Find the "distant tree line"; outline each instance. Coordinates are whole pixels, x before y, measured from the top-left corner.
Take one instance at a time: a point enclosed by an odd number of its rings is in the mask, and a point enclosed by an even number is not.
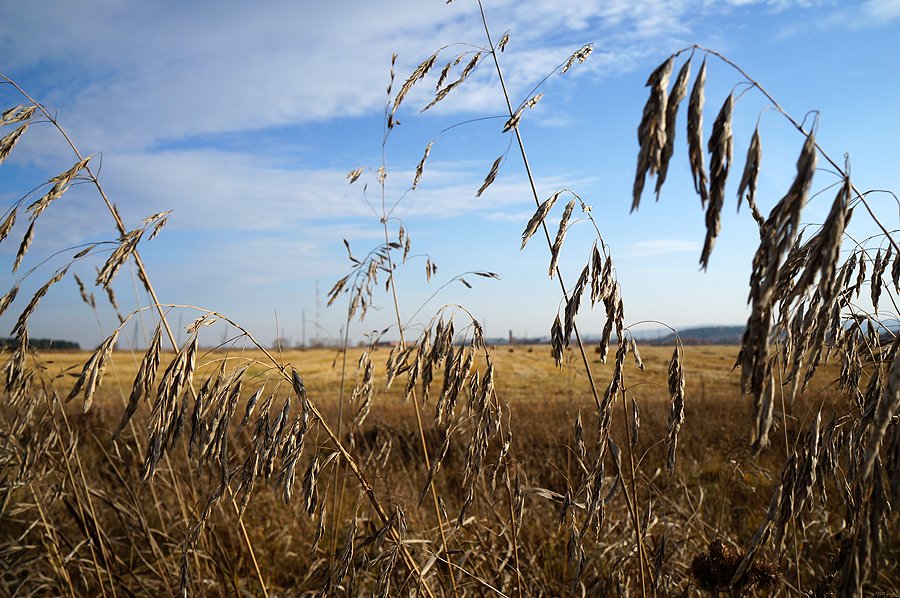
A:
[[[80,346],[77,342],[53,339],[37,339],[28,339],[29,348],[40,350],[80,350]],[[16,348],[20,345],[18,339],[12,338],[0,338],[0,348]]]

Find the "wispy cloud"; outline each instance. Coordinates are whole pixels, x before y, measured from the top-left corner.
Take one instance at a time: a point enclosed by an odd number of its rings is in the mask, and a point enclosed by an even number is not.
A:
[[[361,221],[381,212],[380,195],[373,172],[365,173],[355,185],[347,185],[346,171],[326,168],[295,168],[248,154],[211,150],[177,151],[114,155],[106,159],[105,184],[113,197],[119,198],[124,212],[135,220],[157,211],[172,209],[171,226],[176,229],[217,231],[282,232],[328,223]],[[525,180],[505,175],[504,170],[480,198],[474,197],[489,163],[473,167],[473,160],[459,162],[443,161],[427,168],[417,191],[406,194],[414,177],[413,170],[389,171],[386,183],[387,206],[396,205],[393,215],[402,218],[449,218],[472,214],[496,213],[531,205],[531,188]],[[548,193],[565,185],[586,185],[591,179],[567,177],[560,175],[538,179],[538,189]]]
[[[891,21],[900,18],[900,0],[869,0],[862,5],[864,12],[875,19],[878,19],[882,24],[886,21]]]
[[[863,2],[848,5],[832,2],[812,2],[820,9],[812,19],[793,22],[781,28],[780,37],[786,38],[811,29],[824,30],[860,30],[888,26],[900,18],[900,0],[867,0]]]
[[[700,245],[697,241],[678,239],[655,239],[628,244],[625,248],[623,257],[637,257],[641,258],[679,253],[699,252]]]
[[[376,3],[269,2],[252,8],[240,2],[148,3],[134,1],[97,3],[86,19],[80,6],[60,3],[52,9],[30,3],[6,3],[0,11],[2,22],[15,24],[0,36],[3,67],[17,76],[38,65],[46,74],[34,83],[43,100],[60,111],[83,144],[109,152],[149,147],[161,142],[227,132],[250,131],[373,113],[381,108],[391,53],[399,53],[398,77],[402,77],[438,46],[460,42],[480,42],[481,32],[472,29],[475,7],[468,3],[437,6],[417,0],[396,0],[388,9]],[[596,55],[572,76],[599,76],[636,69],[643,60],[689,37],[698,15],[719,10],[701,0],[659,0],[561,4],[550,0],[523,3],[506,0],[490,4],[488,17],[511,28],[511,40],[503,59],[512,95],[518,98],[584,42],[597,41]],[[501,110],[490,68],[474,75],[465,93],[452,93],[437,113]],[[871,12],[891,13],[897,8],[894,0],[869,1]],[[421,108],[426,91],[424,83],[409,102]],[[447,59],[471,46],[453,46],[447,50]]]

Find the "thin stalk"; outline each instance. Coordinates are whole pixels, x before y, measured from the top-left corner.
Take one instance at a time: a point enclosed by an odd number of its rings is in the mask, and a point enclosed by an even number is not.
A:
[[[135,513],[141,525],[141,530],[146,538],[156,562],[152,564],[146,563],[149,569],[157,574],[160,580],[166,587],[167,592],[171,594],[172,589],[162,569],[155,570],[154,566],[165,561],[163,554],[151,530],[142,506],[137,497],[129,486],[125,477],[114,462],[112,457],[99,440],[94,436],[97,448],[104,456],[125,492],[134,504]],[[159,501],[153,491],[154,502],[159,510]],[[144,452],[139,449],[138,454]]]
[[[392,256],[392,251],[389,244],[389,233],[386,217],[382,219],[389,270],[390,270],[389,279],[392,294],[394,310],[400,338],[400,347],[401,351],[405,348],[406,344],[394,275],[395,271]],[[439,506],[439,502],[436,489],[433,482],[430,486],[433,505],[441,538],[442,546],[447,563],[452,564],[444,528],[444,521]],[[431,466],[421,414],[415,390],[413,388],[411,400],[414,406],[418,431],[423,453],[426,469],[430,471]],[[450,578],[455,598],[459,598],[458,588],[452,568],[448,565],[447,573]],[[384,208],[384,187],[382,183],[382,203]]]
[[[70,575],[66,569],[64,561],[59,551],[59,544],[53,527],[49,525],[43,509],[41,506],[42,502],[37,496],[31,482],[29,482],[28,487],[34,500],[46,534],[49,537],[49,541],[58,564],[55,568],[57,568],[66,582],[69,595],[73,598],[76,596]]]
[[[340,460],[332,470],[333,488],[331,538],[331,548],[329,552],[329,564],[337,553],[338,534],[337,530],[339,517],[342,507],[345,489],[345,477],[340,474]],[[351,313],[348,309],[344,332],[344,336],[342,348],[342,359],[338,405],[338,427],[337,431],[339,439],[343,434],[343,417],[348,345],[349,345],[349,330],[351,319]],[[340,483],[340,489],[337,488]]]
[[[627,408],[626,394],[624,390],[620,391],[624,420],[624,425],[630,465],[631,475],[630,481],[632,496],[634,500],[634,504],[632,508],[635,513],[635,521],[640,521],[637,517],[637,502],[638,498],[635,479],[636,477],[636,470],[633,447],[632,443],[628,409]],[[639,526],[636,525],[636,532],[640,535],[638,539],[638,548],[641,565],[640,571],[641,575],[642,592],[645,592],[645,582],[644,561],[647,557],[643,548],[642,538],[643,534]],[[625,342],[624,339],[619,339],[619,342]]]
[[[518,528],[515,516],[514,507],[514,503],[509,481],[509,457],[507,453],[504,460],[507,473],[506,487],[509,510],[510,524],[512,533],[514,558],[516,574],[516,588],[518,598],[522,598],[522,577],[519,558],[518,535]],[[505,444],[505,440],[502,425],[500,427],[500,437],[501,445]]]
[[[359,482],[377,515],[383,524],[387,523],[389,517],[378,500],[373,488],[351,454],[346,449],[328,425],[316,406],[309,402],[309,407],[313,415],[322,427],[326,434],[333,443],[352,472]],[[425,581],[420,569],[406,547],[395,528],[391,527],[390,532],[394,540],[400,544],[404,559],[413,572],[418,576],[428,596],[434,598],[434,595]],[[286,380],[290,380],[288,372],[281,370]]]
[[[57,439],[62,456],[69,482],[71,484],[79,517],[84,528],[86,538],[102,596],[107,596],[93,543],[89,537],[87,520],[82,503],[77,490],[78,486],[73,473],[68,449],[63,444],[62,434],[57,425]],[[98,544],[107,565],[107,573],[111,587],[115,593],[113,580],[109,568],[109,560],[103,543],[98,534]],[[72,432],[65,415],[63,406],[56,401],[71,442],[73,438]],[[74,451],[76,458],[78,451]],[[89,499],[89,492],[85,490],[87,494]],[[91,514],[93,518],[93,508]]]
[[[260,568],[254,552],[251,547],[249,552],[253,565],[259,579],[260,585],[264,596],[268,597],[268,593],[266,589],[266,585],[262,577]],[[240,515],[240,511],[236,503],[235,496],[229,484],[226,487],[228,491],[231,504],[233,508],[238,521],[242,521]],[[248,548],[253,546],[249,537],[245,526],[241,523],[240,528],[243,539]]]
[[[779,373],[779,391],[782,410],[782,423],[785,446],[785,459],[788,459],[791,451],[787,428],[786,407],[783,386],[784,388],[781,361],[779,352],[777,356],[777,364],[776,368]],[[792,533],[794,549],[794,554],[797,582],[797,593],[802,594],[799,545],[798,544],[796,520],[792,517]]]
[[[496,51],[487,22],[482,1],[478,0],[483,25],[497,73],[510,118],[515,114]],[[635,530],[639,556],[639,562],[641,574],[642,596],[646,596],[646,590],[644,564],[646,557],[643,545],[639,519],[636,508],[636,504],[632,503],[627,486],[623,486],[623,490]],[[534,177],[527,156],[522,136],[517,125],[512,128],[516,138],[534,201],[539,206],[541,202],[537,191]],[[585,369],[591,391],[598,409],[601,409],[601,401],[593,379],[588,358],[576,323],[573,329]],[[557,266],[556,273],[564,298],[568,301],[568,294],[561,272]],[[541,224],[548,246],[552,248],[553,242],[545,222]],[[629,443],[629,453],[632,450]]]
[[[403,321],[400,313],[399,300],[396,288],[395,270],[390,243],[388,225],[389,218],[397,204],[388,213],[384,177],[387,170],[387,142],[391,131],[390,122],[390,96],[393,85],[393,63],[391,73],[391,83],[388,88],[388,93],[385,103],[385,117],[383,125],[383,135],[381,147],[381,174],[379,178],[381,199],[381,215],[380,219],[383,229],[389,274],[388,282],[391,288],[395,318],[397,323],[401,351],[406,345]],[[442,547],[448,564],[447,574],[450,578],[455,598],[459,598],[459,592],[451,564],[449,551],[436,489],[432,483],[430,488],[434,510],[441,538]],[[412,402],[414,406],[418,431],[426,468],[430,471],[431,465],[419,406],[415,390],[412,390]]]

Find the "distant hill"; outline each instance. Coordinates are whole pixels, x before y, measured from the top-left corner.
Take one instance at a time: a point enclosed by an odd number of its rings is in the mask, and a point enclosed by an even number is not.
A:
[[[53,339],[29,339],[29,347],[34,349],[43,350],[80,350],[80,345],[76,342]],[[0,338],[0,348],[13,347],[18,347],[19,343],[17,339],[11,338]]]
[[[684,345],[737,345],[741,343],[744,330],[744,326],[711,326],[707,327],[690,328],[677,331]],[[653,345],[675,345],[675,334],[671,333],[662,337],[645,339],[643,343]]]

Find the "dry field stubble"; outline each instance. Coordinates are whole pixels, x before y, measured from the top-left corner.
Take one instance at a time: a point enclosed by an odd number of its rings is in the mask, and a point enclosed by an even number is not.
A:
[[[673,478],[665,474],[666,449],[657,439],[664,438],[670,401],[665,381],[672,347],[642,346],[643,374],[630,362],[632,386],[625,391],[640,407],[637,447],[644,513],[646,542],[653,548],[666,541],[668,592],[693,587],[687,566],[715,539],[733,551],[745,547],[759,525],[786,451],[782,441],[757,458],[750,455],[746,422],[752,415],[752,404],[739,391],[739,373],[731,370],[738,348],[731,346],[686,346],[684,359],[689,369],[686,404],[687,422],[679,442],[679,470]],[[591,398],[585,387],[583,370],[569,353],[561,371],[554,367],[546,346],[501,346],[494,349],[497,394],[515,435],[510,453],[524,500],[524,513],[517,539],[529,593],[566,594],[572,567],[566,556],[566,533],[559,519],[565,497],[580,474],[573,423],[582,409],[585,442],[591,443]],[[143,578],[146,568],[160,568],[159,579],[144,580],[147,588],[173,574],[185,528],[175,498],[179,492],[193,498],[194,514],[216,483],[215,467],[194,469],[177,459],[161,465],[151,486],[140,481],[142,431],[126,431],[116,440],[111,439],[142,356],[116,351],[89,413],[82,416],[77,401],[69,405],[70,421],[81,439],[77,449],[88,476],[87,484],[99,499],[93,507],[110,544],[136,542],[133,520],[146,520],[147,534],[158,546],[149,559],[132,546],[132,574]],[[426,477],[411,404],[403,399],[402,385],[386,391],[377,382],[370,416],[354,437],[357,454],[378,493],[402,505],[421,505],[405,511],[409,529],[435,530],[434,513],[418,500]],[[283,504],[274,491],[259,484],[242,518],[269,591],[299,592],[321,586],[331,552],[339,550],[326,535],[316,549],[310,549],[316,526],[297,504]],[[211,592],[254,591],[252,565],[228,507],[220,507],[211,517],[199,551],[208,577],[197,581]],[[451,553],[476,576],[484,567],[509,565],[509,547],[491,528],[507,520],[501,499],[484,487],[463,529],[450,531]],[[600,592],[613,591],[626,565],[604,557],[618,552],[629,537],[626,506],[619,496],[607,508],[603,534],[592,541],[584,576],[585,587]],[[308,393],[327,420],[336,421],[341,379],[341,353],[332,349],[284,351],[279,357],[302,372]],[[786,406],[790,439],[822,405],[825,418],[839,397],[829,386],[838,373],[831,367],[820,370],[806,394]],[[461,437],[450,445],[434,485],[451,520],[460,505],[465,443]],[[62,393],[70,387],[89,353],[45,353],[44,367]],[[211,372],[225,359],[260,359],[246,373],[254,388],[273,375],[258,352],[200,353]],[[841,542],[811,521],[801,541],[819,543],[819,560],[837,553]],[[363,532],[377,529],[377,521],[357,499],[344,503],[341,520],[350,519],[355,508]],[[63,543],[77,544],[78,532],[61,512],[56,527]],[[426,423],[427,444],[432,457],[441,448],[440,427]],[[384,381],[384,364],[390,349],[377,349],[371,355],[377,381]],[[597,353],[589,353],[598,380],[612,376],[612,363],[601,364]],[[461,587],[469,593],[482,594],[487,588],[463,577]],[[787,574],[791,554],[768,555]],[[621,411],[615,410],[612,427],[616,437],[623,438]],[[234,437],[236,446],[251,441],[250,425]],[[244,391],[232,428],[239,421],[250,392]],[[350,349],[347,362],[354,365],[363,349]],[[499,557],[484,559],[485,548],[494,546]],[[812,588],[817,580],[807,574],[800,583]],[[146,422],[143,403],[133,422]],[[161,367],[165,369],[173,354],[163,353]],[[326,449],[326,438],[312,440]],[[821,568],[823,563],[807,563],[811,569]],[[319,489],[325,496],[336,488]],[[209,372],[200,370],[197,381]]]

